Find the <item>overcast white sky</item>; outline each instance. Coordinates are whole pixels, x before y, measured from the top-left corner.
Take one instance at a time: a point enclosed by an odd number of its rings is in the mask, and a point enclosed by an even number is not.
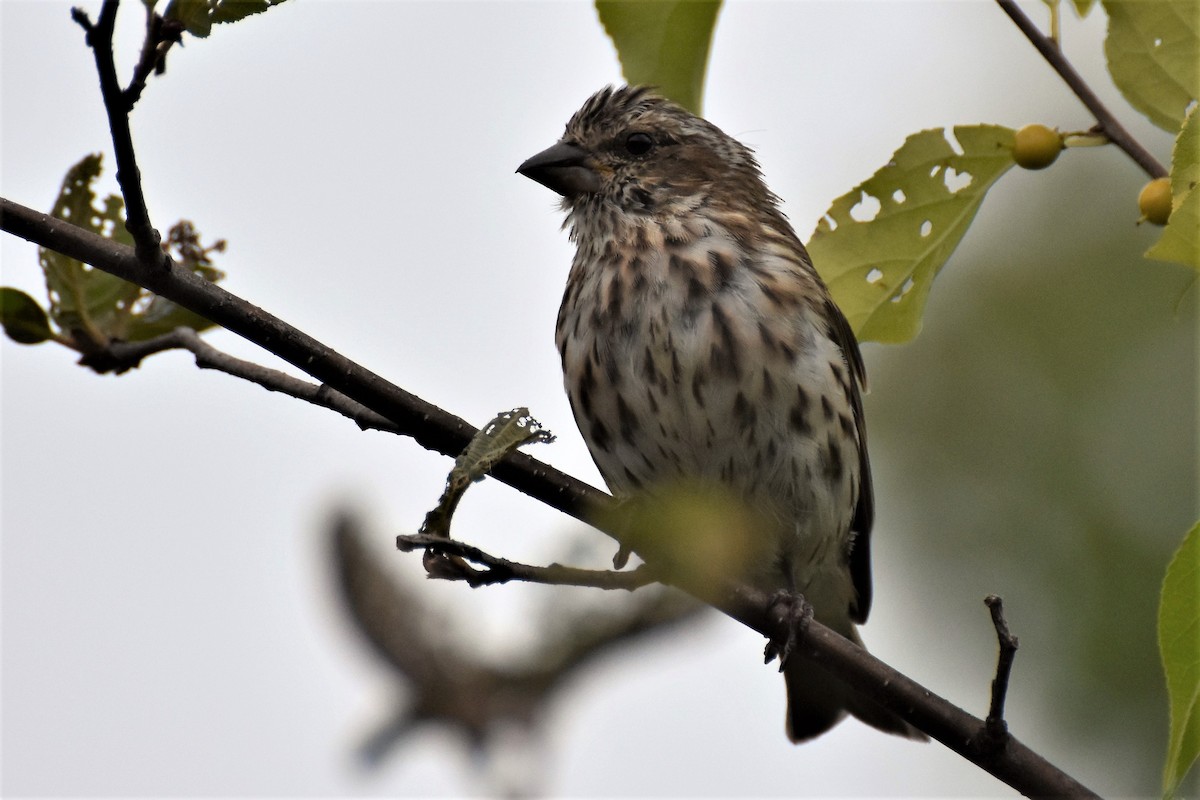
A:
[[[6,795],[454,795],[483,789],[451,738],[430,733],[372,776],[353,770],[351,745],[390,706],[390,679],[344,627],[321,538],[331,508],[348,503],[370,515],[385,557],[416,579],[419,561],[387,552],[391,535],[415,528],[440,491],[449,462],[397,437],[363,433],[333,415],[196,368],[181,354],[160,355],[123,378],[100,377],[79,368],[63,348],[5,343],[3,362],[3,788]],[[165,79],[154,79],[132,118],[148,203],[159,228],[188,217],[208,236],[228,239],[225,285],[393,381],[479,425],[501,409],[526,404],[560,439],[535,455],[599,485],[562,393],[551,331],[571,252],[550,192],[512,173],[519,162],[557,139],[568,116],[593,90],[621,79],[613,51],[586,2],[310,2],[293,2],[171,52]],[[977,2],[730,2],[720,17],[710,69],[706,116],[753,147],[803,238],[833,198],[870,175],[914,130],[954,123],[1035,121],[1084,129],[1091,121],[993,3]],[[548,723],[550,790],[560,795],[1008,795],[1006,788],[937,744],[917,746],[851,723],[798,750],[783,737],[783,681],[759,662],[759,638],[716,617],[685,634],[638,651],[573,686]],[[65,170],[88,152],[105,152],[104,191],[114,191],[113,163],[90,54],[64,3],[0,1],[3,196],[48,210]],[[912,576],[890,568],[886,521],[876,539],[877,604],[865,639],[878,655],[979,714],[991,667],[991,649],[927,657],[941,621],[925,618],[920,637],[892,598]],[[472,490],[455,525],[459,533],[516,558],[541,554],[576,524],[490,481]],[[501,649],[535,592],[423,583],[433,602]],[[1068,54],[1127,115],[1103,76],[1100,13],[1069,28]],[[3,282],[38,295],[42,286],[33,246],[1,235]],[[124,64],[138,51],[139,4],[131,1],[121,21]],[[1063,756],[1103,786],[1107,759],[1073,751]],[[228,332],[208,340],[245,357],[272,362]],[[1036,720],[1036,700],[1016,696],[1014,710]],[[1150,134],[1149,142],[1165,157],[1170,139]],[[903,502],[882,495],[881,510]]]

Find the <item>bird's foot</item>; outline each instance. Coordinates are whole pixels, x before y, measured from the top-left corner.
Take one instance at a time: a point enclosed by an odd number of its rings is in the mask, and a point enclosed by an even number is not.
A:
[[[772,596],[768,611],[771,618],[776,624],[776,632],[768,641],[764,653],[764,663],[768,663],[778,657],[781,673],[792,655],[797,649],[814,614],[813,607],[801,594],[787,590],[779,590]]]

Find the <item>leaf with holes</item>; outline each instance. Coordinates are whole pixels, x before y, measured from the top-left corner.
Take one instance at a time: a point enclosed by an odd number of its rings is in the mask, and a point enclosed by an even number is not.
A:
[[[472,483],[482,479],[495,465],[510,453],[531,442],[548,443],[554,441],[554,436],[534,419],[527,408],[521,407],[499,414],[479,430],[463,452],[458,456],[448,477],[446,487],[436,508],[428,512],[419,533],[448,537],[452,517],[462,496]]]
[[[1166,677],[1170,708],[1170,733],[1163,778],[1163,789],[1166,796],[1172,795],[1200,754],[1200,522],[1185,535],[1184,540],[1168,566],[1162,586],[1158,619],[1158,634],[1160,653]]]
[[[1173,149],[1171,175],[1172,210],[1160,240],[1145,253],[1147,257],[1159,260],[1172,261],[1200,269],[1200,192],[1194,190],[1200,179],[1200,164],[1197,159],[1200,152],[1200,116],[1194,106],[1189,112]]]
[[[808,246],[812,260],[860,340],[900,343],[914,338],[921,328],[921,315],[933,280],[963,237],[989,188],[1012,166],[1013,130],[996,125],[957,126],[953,130],[959,153],[941,128],[912,134],[884,167],[863,183],[835,201],[815,229]]]
[[[1173,133],[1179,130],[1188,107],[1200,94],[1200,17],[1197,13],[1195,0],[1104,0],[1103,5],[1109,17],[1108,32],[1105,43],[1105,53],[1113,80],[1129,103],[1143,113],[1155,124]]]
[[[180,22],[189,33],[199,38],[209,37],[213,24],[232,23],[252,15],[264,12],[285,0],[171,0],[163,14],[164,18]]]
[[[73,339],[77,348],[86,351],[107,346],[112,340],[141,341],[185,325],[199,331],[214,326],[211,322],[140,287],[52,250],[40,248],[39,258],[45,277],[50,300],[50,316],[61,331]],[[121,199],[110,194],[99,208],[93,186],[101,171],[101,155],[89,155],[69,170],[52,211],[53,216],[130,247],[133,239],[126,230]],[[200,243],[199,235],[190,223],[178,223],[164,242],[179,266],[215,282],[224,276],[213,266],[210,253],[224,249],[224,241],[205,249]]]
[[[616,47],[624,76],[629,83],[654,86],[662,94],[697,114],[701,113],[704,82],[713,32],[720,7],[720,0],[660,0],[656,2],[629,2],[625,0],[595,0],[600,22]]]
[[[141,290],[138,286],[84,264],[63,254],[39,247],[39,261],[45,277],[50,300],[50,316],[61,331],[85,337],[97,346],[103,346],[122,333],[125,322]],[[125,227],[123,203],[119,197],[111,195],[106,198],[102,207],[97,207],[93,183],[100,174],[102,159],[98,153],[87,156],[68,171],[51,215],[87,230],[132,247],[132,239]]]

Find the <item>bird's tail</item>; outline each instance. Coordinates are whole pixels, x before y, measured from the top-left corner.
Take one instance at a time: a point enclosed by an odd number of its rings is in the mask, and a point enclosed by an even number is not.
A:
[[[921,741],[927,741],[928,737],[894,713],[846,685],[815,664],[800,658],[793,658],[784,669],[788,700],[787,721],[787,734],[792,742],[797,743],[811,739],[829,730],[848,713],[862,721],[882,731]],[[862,648],[862,643],[853,624],[847,623],[847,631],[838,631]]]

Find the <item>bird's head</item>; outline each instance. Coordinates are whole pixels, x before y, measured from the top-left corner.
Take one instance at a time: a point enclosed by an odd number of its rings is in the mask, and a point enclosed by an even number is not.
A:
[[[607,88],[593,95],[571,118],[559,142],[524,162],[517,171],[564,196],[564,206],[574,214],[585,214],[590,210],[617,211],[625,215],[660,219],[677,218],[702,208],[720,212],[714,205],[732,204],[775,207],[776,199],[767,190],[752,152],[712,124],[644,87]]]

